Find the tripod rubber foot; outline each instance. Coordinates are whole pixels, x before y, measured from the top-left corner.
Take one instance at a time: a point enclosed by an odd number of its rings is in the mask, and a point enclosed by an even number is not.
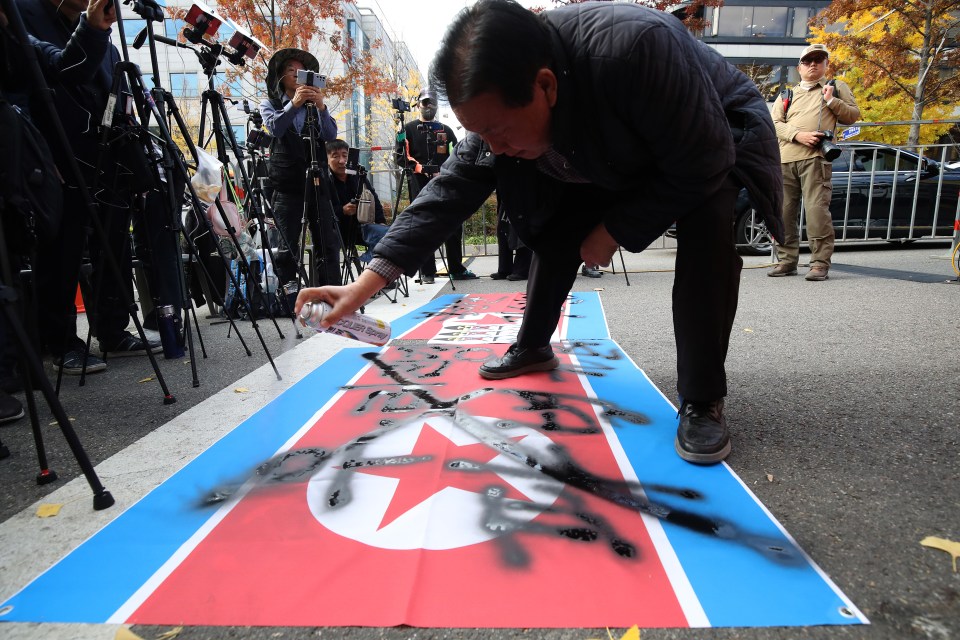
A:
[[[55,471],[48,469],[43,469],[37,476],[37,485],[45,485],[56,481],[58,477]]]
[[[100,491],[94,494],[93,506],[95,510],[102,510],[110,507],[114,505],[115,501],[111,493],[105,489],[101,489]]]
[[[167,394],[169,395],[165,395],[163,400],[163,404],[168,405],[173,404],[177,401],[176,400],[174,396]]]

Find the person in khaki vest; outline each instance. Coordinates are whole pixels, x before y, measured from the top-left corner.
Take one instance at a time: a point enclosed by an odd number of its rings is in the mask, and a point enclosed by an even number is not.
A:
[[[792,101],[777,100],[772,112],[780,148],[784,190],[783,215],[786,241],[778,247],[778,265],[767,274],[772,277],[797,275],[800,236],[798,222],[801,200],[804,204],[807,233],[811,254],[809,271],[806,276],[807,281],[822,281],[827,279],[834,247],[835,236],[829,207],[832,193],[832,163],[823,156],[822,144],[827,132],[834,132],[837,124],[854,124],[861,116],[849,85],[839,80],[828,84],[829,51],[823,44],[812,44],[802,51],[798,68],[802,82],[793,88]]]

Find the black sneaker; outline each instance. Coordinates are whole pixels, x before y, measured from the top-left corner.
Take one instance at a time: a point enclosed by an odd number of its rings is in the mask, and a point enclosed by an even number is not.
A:
[[[724,401],[721,399],[713,402],[697,403],[684,401],[678,413],[680,420],[675,443],[675,449],[681,458],[694,464],[712,464],[720,462],[729,455],[731,448],[728,428],[723,413]]]
[[[489,277],[494,280],[500,280],[508,278],[509,274],[498,272],[491,273]]]
[[[422,275],[420,280],[421,284],[427,285],[430,284],[434,284],[435,282],[435,277],[433,276],[428,276]]]
[[[522,281],[528,279],[528,275],[519,273],[512,273],[506,277],[508,281]]]
[[[0,392],[0,425],[21,419],[25,415],[23,407],[20,401],[4,392]]]
[[[103,343],[98,343],[101,354],[106,358],[113,357],[125,357],[146,355],[148,347],[151,353],[159,353],[162,349],[162,343],[158,340],[150,340],[145,344],[140,338],[129,333],[125,333],[118,343],[111,348],[105,348]]]
[[[521,375],[528,372],[547,371],[555,369],[559,366],[559,360],[549,345],[539,348],[521,348],[514,342],[508,349],[503,357],[491,360],[483,364],[479,369],[480,376],[487,379],[505,379]]]
[[[104,371],[107,367],[106,363],[100,358],[92,354],[86,354],[85,358],[83,350],[72,350],[59,357],[55,357],[52,363],[54,370],[58,370],[62,367],[64,375],[81,375],[84,368],[84,360],[86,360],[86,373],[93,373]]]
[[[476,279],[479,277],[470,270],[464,270],[464,271],[452,274],[451,277],[454,281]]]

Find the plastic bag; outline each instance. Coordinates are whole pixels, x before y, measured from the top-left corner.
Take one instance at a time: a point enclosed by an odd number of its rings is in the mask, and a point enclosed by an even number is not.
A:
[[[222,175],[223,165],[216,157],[198,147],[196,148],[198,164],[196,172],[191,179],[191,183],[198,197],[205,203],[212,204],[222,189]]]

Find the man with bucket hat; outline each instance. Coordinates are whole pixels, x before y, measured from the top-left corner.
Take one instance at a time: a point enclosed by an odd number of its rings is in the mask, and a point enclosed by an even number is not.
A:
[[[276,270],[281,285],[296,281],[303,220],[305,216],[313,238],[315,271],[318,284],[340,285],[339,253],[341,244],[328,192],[327,163],[324,143],[337,138],[337,125],[324,103],[322,85],[297,84],[298,71],[303,70],[319,73],[319,62],[311,53],[295,48],[286,48],[276,52],[269,61],[266,81],[268,96],[259,107],[265,126],[272,137],[268,170],[270,184],[274,191],[273,214],[282,238],[281,248],[286,247],[290,253],[281,252],[276,262]],[[320,175],[310,175],[314,160]]]

